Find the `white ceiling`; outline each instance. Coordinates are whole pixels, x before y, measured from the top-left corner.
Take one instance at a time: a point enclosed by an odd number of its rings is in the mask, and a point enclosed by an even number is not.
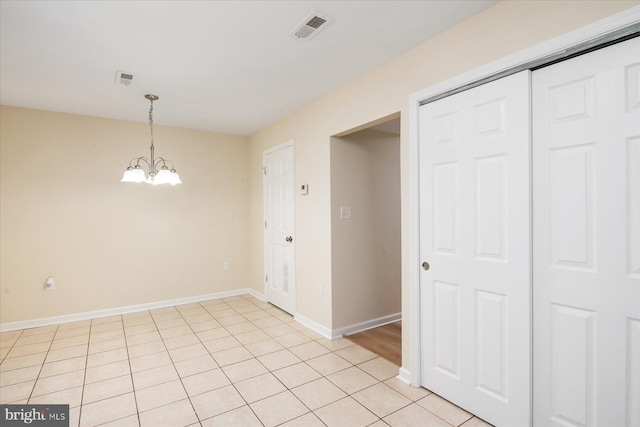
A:
[[[358,1],[24,1],[0,0],[0,104],[143,122],[148,119],[148,102],[142,95],[152,93],[161,97],[154,105],[154,121],[160,124],[242,135],[251,134],[284,117],[310,102],[416,46],[425,40],[494,4],[495,0]],[[332,17],[334,21],[310,40],[298,40],[289,33],[313,11]],[[114,83],[117,70],[134,74],[134,83],[128,87]]]

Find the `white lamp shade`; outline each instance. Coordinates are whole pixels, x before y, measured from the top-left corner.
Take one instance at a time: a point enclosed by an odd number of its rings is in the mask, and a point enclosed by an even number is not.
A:
[[[125,171],[121,182],[133,182],[137,183],[146,181],[146,177],[143,169],[138,166],[138,167],[130,169],[129,168]]]
[[[171,172],[167,169],[161,169],[155,176],[153,179],[153,184],[155,185],[172,183],[172,181]]]
[[[170,173],[170,184],[173,185],[180,184],[182,183],[178,174],[175,170],[172,170]]]

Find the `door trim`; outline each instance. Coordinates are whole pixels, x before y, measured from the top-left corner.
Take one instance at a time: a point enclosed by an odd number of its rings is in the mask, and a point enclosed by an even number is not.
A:
[[[294,213],[295,211],[295,198],[296,194],[295,189],[295,147],[294,140],[290,138],[290,140],[272,147],[263,150],[262,162],[263,174],[263,223],[266,223],[267,216],[265,199],[266,195],[266,182],[264,178],[264,172],[266,165],[266,156],[274,152],[291,147],[293,151],[293,158],[294,162],[293,167],[294,192],[293,196],[294,204]],[[267,281],[265,280],[267,272],[268,259],[267,258],[267,235],[266,230],[263,226],[263,271],[262,275],[265,300],[268,303]],[[297,281],[294,275],[294,284],[293,293],[294,303],[292,315],[295,315],[297,306]],[[296,226],[296,217],[295,213],[292,219],[294,231]],[[294,245],[294,255],[293,262],[296,263],[295,249]],[[293,272],[296,272],[295,267]]]
[[[419,234],[420,227],[419,214],[420,195],[419,188],[419,108],[426,100],[467,85],[531,62],[537,59],[550,56],[623,29],[640,22],[640,5],[617,14],[516,53],[410,95],[409,118],[410,127],[409,142],[409,187],[410,229],[416,231],[410,233],[409,250],[410,274],[409,278],[410,298],[410,319],[411,330],[410,369],[411,385],[421,387],[421,369],[420,292],[420,269]]]

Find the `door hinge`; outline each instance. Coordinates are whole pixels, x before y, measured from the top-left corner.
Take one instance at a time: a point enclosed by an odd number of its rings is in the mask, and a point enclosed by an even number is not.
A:
[[[265,282],[268,282],[268,275],[266,275],[265,278]]]
[[[268,174],[267,173],[267,169],[265,165],[263,168],[262,166],[263,174],[264,175]]]
[[[264,224],[265,230],[267,227],[267,221],[265,221]]]

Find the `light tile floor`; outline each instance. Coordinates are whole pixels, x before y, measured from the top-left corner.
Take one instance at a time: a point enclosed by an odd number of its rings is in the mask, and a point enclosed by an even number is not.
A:
[[[294,426],[398,426],[442,426],[487,427],[486,423],[426,390],[408,386],[396,378],[398,367],[346,339],[328,340],[294,321],[291,316],[250,296],[227,298],[142,312],[4,333],[0,334],[0,403],[70,404],[71,426]]]

